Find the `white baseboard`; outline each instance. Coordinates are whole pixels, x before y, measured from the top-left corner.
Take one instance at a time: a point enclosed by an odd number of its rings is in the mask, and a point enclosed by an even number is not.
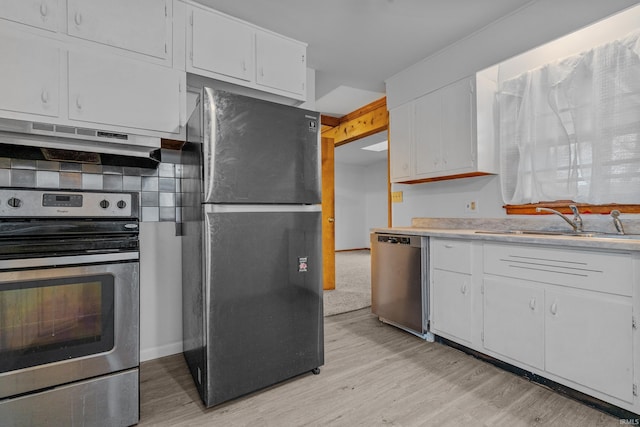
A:
[[[165,345],[146,349],[141,349],[140,354],[140,360],[141,362],[159,358],[179,353],[183,351],[182,341],[169,344]]]

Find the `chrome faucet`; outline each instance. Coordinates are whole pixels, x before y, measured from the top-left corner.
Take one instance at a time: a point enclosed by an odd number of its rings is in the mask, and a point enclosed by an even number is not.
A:
[[[542,207],[537,207],[535,212],[543,212],[541,211],[549,212],[555,214],[559,216],[569,224],[572,228],[574,232],[583,232],[583,222],[582,218],[579,213],[578,209],[576,205],[569,205],[569,207],[572,211],[574,215],[573,220],[570,219],[559,211],[553,209]]]
[[[622,223],[619,217],[621,211],[617,210],[612,210],[609,215],[613,218],[613,222],[618,234],[625,234],[624,228]]]

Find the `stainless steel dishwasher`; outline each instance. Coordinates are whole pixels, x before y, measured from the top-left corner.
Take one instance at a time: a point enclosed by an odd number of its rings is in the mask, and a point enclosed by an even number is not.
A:
[[[380,320],[405,330],[428,340],[432,340],[433,336],[428,332],[428,297],[427,262],[428,238],[421,236],[378,233],[371,233],[371,261],[372,313],[378,316]]]

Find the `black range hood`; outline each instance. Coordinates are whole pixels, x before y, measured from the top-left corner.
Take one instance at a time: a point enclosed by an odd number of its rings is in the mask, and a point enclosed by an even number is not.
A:
[[[4,119],[0,119],[0,157],[4,157],[35,160],[44,160],[133,167],[156,168],[161,160],[160,138],[57,125]]]

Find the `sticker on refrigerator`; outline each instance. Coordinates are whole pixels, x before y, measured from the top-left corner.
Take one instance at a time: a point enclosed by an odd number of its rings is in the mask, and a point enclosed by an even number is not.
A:
[[[317,122],[314,120],[310,120],[309,123],[308,128],[310,132],[316,133],[317,131]]]
[[[308,261],[307,263],[308,257],[298,257],[298,272],[307,272],[308,270]]]

